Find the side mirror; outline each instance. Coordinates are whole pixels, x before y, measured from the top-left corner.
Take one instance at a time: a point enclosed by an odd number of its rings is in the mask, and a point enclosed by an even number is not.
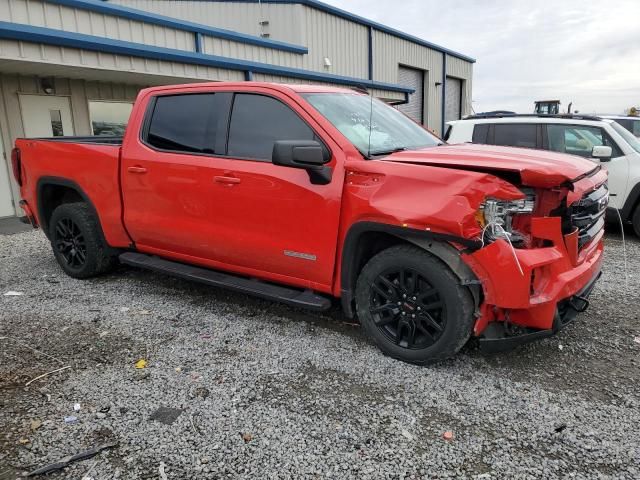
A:
[[[328,160],[325,156],[325,151],[320,143],[316,141],[304,140],[284,140],[274,142],[272,157],[272,163],[276,165],[307,170],[312,184],[318,184],[322,185],[330,183],[332,171],[330,167],[326,167],[325,164]]]
[[[592,158],[598,159],[602,162],[606,162],[610,161],[613,153],[611,146],[594,146],[592,150],[592,155],[591,153]]]

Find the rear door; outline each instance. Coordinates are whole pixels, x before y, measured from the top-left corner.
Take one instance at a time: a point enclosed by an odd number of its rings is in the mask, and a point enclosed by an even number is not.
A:
[[[210,91],[190,94],[164,95],[153,98],[147,109],[141,139],[128,140],[124,145],[121,172],[125,226],[140,250],[147,251],[151,249],[179,254],[194,258],[214,258],[219,250],[219,236],[216,224],[216,215],[227,206],[215,199],[216,177],[222,175],[216,160],[216,154],[224,152],[227,120],[232,93],[215,93]]]

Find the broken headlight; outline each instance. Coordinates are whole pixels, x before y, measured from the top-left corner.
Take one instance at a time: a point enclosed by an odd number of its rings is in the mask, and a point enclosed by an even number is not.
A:
[[[477,216],[480,223],[483,228],[482,235],[482,239],[483,243],[490,243],[495,240],[501,238],[515,245],[521,244],[525,241],[524,234],[513,229],[513,220],[516,215],[525,214],[531,214],[535,206],[535,194],[532,192],[525,192],[526,198],[517,200],[503,200],[492,198],[487,198],[481,206]]]

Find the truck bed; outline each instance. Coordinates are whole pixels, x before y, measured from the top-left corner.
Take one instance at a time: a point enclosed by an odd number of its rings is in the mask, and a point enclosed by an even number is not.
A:
[[[105,136],[95,135],[93,136],[73,136],[51,137],[29,138],[29,140],[76,143],[87,144],[94,144],[115,145],[122,146],[123,136]]]
[[[120,191],[120,154],[122,137],[102,136],[76,136],[72,137],[28,138],[16,140],[16,145],[19,149],[24,173],[23,197],[36,215],[40,226],[47,230],[46,213],[55,207],[58,197],[65,188],[72,188],[79,192],[94,208],[100,220],[104,235],[109,245],[116,246],[126,245],[130,242],[122,224],[122,205]]]

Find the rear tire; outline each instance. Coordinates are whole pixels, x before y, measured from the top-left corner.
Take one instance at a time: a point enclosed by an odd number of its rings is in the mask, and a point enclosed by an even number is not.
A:
[[[636,208],[634,213],[632,217],[632,225],[636,236],[640,237],[640,203]]]
[[[108,248],[104,243],[100,234],[100,228],[98,220],[86,203],[79,202],[60,205],[54,210],[49,223],[49,236],[54,254],[59,264],[66,274],[74,278],[83,279],[104,273],[112,269],[116,263],[116,258],[108,253]]]
[[[377,254],[365,265],[358,278],[356,288],[356,305],[358,316],[366,332],[385,354],[400,360],[421,365],[443,360],[455,355],[471,336],[474,319],[474,301],[468,289],[460,285],[460,281],[444,263],[425,251],[411,245],[402,245],[389,248]]]

